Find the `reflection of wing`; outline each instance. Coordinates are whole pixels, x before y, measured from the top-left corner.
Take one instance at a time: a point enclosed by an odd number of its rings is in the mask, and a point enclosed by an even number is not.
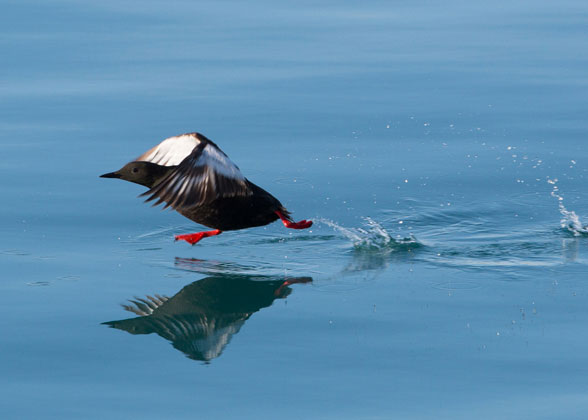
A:
[[[145,316],[123,320],[106,322],[110,327],[126,331],[134,335],[155,333],[172,343],[173,347],[181,351],[191,359],[205,361],[209,361],[219,356],[234,334],[238,333],[240,329],[250,315],[244,314],[210,319],[201,314],[187,314],[185,315],[161,316]]]
[[[150,196],[146,201],[158,200],[155,205],[166,202],[166,207],[170,206],[175,209],[189,209],[214,200],[221,197],[247,196],[253,194],[249,184],[236,165],[211,141],[200,135],[200,142],[185,159],[160,182],[144,194]]]
[[[122,305],[124,309],[125,309],[138,315],[143,316],[151,315],[153,312],[155,310],[162,305],[170,298],[156,294],[154,296],[146,296],[146,299],[135,297],[136,300],[128,300],[132,305]]]
[[[198,360],[209,361],[219,356],[230,341],[233,335],[239,332],[241,328],[249,316],[238,319],[217,319],[207,323],[203,322],[199,324],[190,323],[186,324],[176,324],[177,339],[174,340],[170,338],[174,347],[193,359]],[[202,327],[195,329],[193,327]]]
[[[276,298],[285,298],[292,290],[287,286],[293,282],[309,282],[310,278],[286,280],[254,281],[250,277],[218,275],[197,281],[185,287],[171,298],[159,295],[149,296],[145,299],[137,298],[122,306],[127,310],[141,316],[124,320],[105,322],[111,327],[126,331],[132,334],[146,334],[155,333],[172,342],[173,346],[193,359],[207,361],[219,356],[231,339],[232,335],[236,334],[251,315],[263,308],[271,305]]]

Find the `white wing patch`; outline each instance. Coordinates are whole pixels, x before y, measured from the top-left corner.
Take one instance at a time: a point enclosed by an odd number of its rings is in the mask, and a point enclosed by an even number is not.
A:
[[[176,136],[168,138],[163,141],[137,158],[136,161],[145,161],[164,166],[177,166],[187,157],[200,142],[194,134],[183,134],[185,135]]]
[[[237,166],[221,151],[210,144],[207,144],[204,148],[200,156],[196,161],[194,166],[205,166],[212,170],[212,171],[225,177],[237,180],[244,181],[245,179]],[[208,178],[214,178],[210,172],[205,175]]]
[[[166,202],[165,208],[170,206],[176,209],[185,209],[199,206],[205,203],[209,203],[221,197],[226,198],[239,196],[243,197],[251,195],[252,191],[246,179],[235,164],[210,140],[202,138],[199,143],[186,158],[161,181],[141,196],[150,196],[146,201],[148,202],[157,199],[156,205]],[[149,151],[148,154],[155,153],[155,151]]]

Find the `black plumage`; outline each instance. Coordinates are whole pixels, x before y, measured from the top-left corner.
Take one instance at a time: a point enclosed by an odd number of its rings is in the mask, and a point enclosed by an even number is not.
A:
[[[118,171],[101,176],[109,178],[119,178],[146,186],[150,189],[140,196],[148,196],[146,202],[155,201],[154,205],[165,203],[164,208],[170,207],[186,217],[198,223],[215,229],[215,231],[188,235],[180,235],[175,238],[186,240],[192,244],[205,237],[219,234],[223,231],[234,230],[266,225],[281,218],[286,227],[297,229],[311,227],[312,221],[293,222],[289,213],[278,199],[243,176],[239,169],[215,143],[199,133],[191,133],[167,139]]]

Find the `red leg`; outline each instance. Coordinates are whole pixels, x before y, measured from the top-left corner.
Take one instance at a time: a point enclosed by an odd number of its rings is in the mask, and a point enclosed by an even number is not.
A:
[[[184,240],[190,244],[193,245],[200,241],[201,239],[212,236],[218,235],[222,233],[222,231],[218,230],[214,230],[212,231],[208,231],[190,234],[176,235],[175,238],[176,241],[180,240]]]
[[[289,220],[279,211],[275,211],[275,212],[279,217],[283,223],[286,228],[299,229],[304,229],[308,228],[312,226],[313,222],[308,220],[302,220],[298,222],[293,222]]]

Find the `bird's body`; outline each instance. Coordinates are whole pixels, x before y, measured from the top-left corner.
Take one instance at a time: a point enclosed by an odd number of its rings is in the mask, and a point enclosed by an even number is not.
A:
[[[249,187],[253,193],[249,196],[221,197],[192,209],[176,209],[180,214],[194,221],[203,225],[224,231],[235,230],[266,225],[279,219],[275,211],[280,211],[284,214],[288,214],[286,210],[276,198],[251,182],[247,181]]]
[[[204,237],[218,235],[223,231],[234,230],[266,225],[280,218],[286,227],[297,229],[303,229],[311,226],[313,222],[304,220],[296,223],[291,220],[289,213],[279,201],[269,193],[245,178],[239,169],[215,143],[198,133],[190,133],[167,139],[126,165],[118,171],[102,175],[107,178],[119,178],[146,186],[150,189],[142,195],[150,197],[145,201],[157,200],[155,205],[166,202],[165,208],[170,206],[184,216],[198,223],[216,230],[187,235],[180,235],[175,238],[194,244]]]

